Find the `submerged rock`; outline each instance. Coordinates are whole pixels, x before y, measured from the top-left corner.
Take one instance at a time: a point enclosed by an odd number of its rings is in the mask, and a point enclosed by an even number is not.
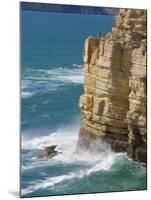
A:
[[[46,146],[44,150],[41,151],[43,152],[39,155],[38,156],[37,158],[40,159],[44,159],[45,160],[50,159],[55,156],[59,153],[61,153],[57,151],[54,149],[58,146],[56,145],[52,145],[50,146]]]

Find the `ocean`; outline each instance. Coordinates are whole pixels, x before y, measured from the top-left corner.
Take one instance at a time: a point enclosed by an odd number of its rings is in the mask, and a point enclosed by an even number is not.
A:
[[[142,190],[146,189],[146,166],[140,163],[134,162],[128,159],[125,153],[115,153],[111,151],[110,147],[102,142],[104,153],[92,155],[87,152],[79,155],[74,154],[78,138],[78,133],[81,125],[80,118],[80,111],[78,105],[79,98],[83,91],[83,81],[84,71],[82,58],[83,54],[84,41],[90,35],[98,36],[100,30],[103,36],[108,32],[111,32],[115,17],[106,15],[70,14],[32,11],[22,10],[21,13],[21,197],[56,195],[90,193],[135,190]],[[43,161],[36,159],[42,149],[46,146],[57,144],[57,150],[62,153],[49,160]]]

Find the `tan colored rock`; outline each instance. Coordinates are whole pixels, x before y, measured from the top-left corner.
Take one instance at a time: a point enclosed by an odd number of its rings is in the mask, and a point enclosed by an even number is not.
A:
[[[116,151],[127,151],[129,157],[135,160],[145,162],[146,160],[146,80],[146,57],[147,53],[146,46],[146,11],[142,10],[120,9],[119,14],[115,18],[115,24],[112,29],[112,33],[107,33],[105,38],[88,37],[85,42],[84,53],[83,57],[85,70],[84,85],[84,94],[80,97],[79,104],[81,111],[82,123],[82,127],[79,138],[79,144],[83,146],[85,140],[87,144],[91,142],[91,138],[102,138],[111,144],[112,148]],[[80,140],[82,137],[82,143]]]

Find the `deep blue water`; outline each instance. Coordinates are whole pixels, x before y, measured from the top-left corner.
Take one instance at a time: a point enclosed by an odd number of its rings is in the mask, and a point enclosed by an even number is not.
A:
[[[128,160],[125,154],[116,154],[110,151],[110,148],[105,146],[105,154],[99,155],[83,155],[74,155],[74,152],[78,136],[78,132],[80,127],[80,114],[78,106],[79,97],[83,92],[83,60],[82,60],[84,41],[90,35],[97,36],[101,30],[102,35],[111,30],[114,21],[112,16],[75,14],[68,14],[28,11],[21,11],[21,94],[22,98],[21,107],[21,131],[22,137],[21,166],[21,187],[23,196],[32,196],[81,193],[95,192],[116,191],[142,189],[146,189],[146,168],[140,164]],[[39,161],[36,158],[41,148],[51,144],[57,144],[61,154],[48,161]]]

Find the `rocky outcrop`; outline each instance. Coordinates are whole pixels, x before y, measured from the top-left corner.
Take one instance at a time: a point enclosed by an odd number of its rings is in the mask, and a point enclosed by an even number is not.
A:
[[[113,150],[116,151],[127,151],[128,156],[134,160],[144,162],[146,162],[146,84],[146,16],[146,11],[144,10],[121,9],[115,19],[115,24],[112,29],[112,33],[107,33],[104,38],[88,37],[85,42],[84,53],[84,66],[85,70],[84,83],[84,94],[80,97],[79,106],[81,111],[82,125],[79,136],[78,148],[88,149],[92,140],[94,139],[102,139],[110,143]]]
[[[58,145],[52,145],[50,146],[46,146],[44,150],[43,149],[40,155],[39,154],[37,158],[40,159],[45,160],[50,159],[57,155],[59,154],[57,153],[61,153],[55,150],[57,146]]]

